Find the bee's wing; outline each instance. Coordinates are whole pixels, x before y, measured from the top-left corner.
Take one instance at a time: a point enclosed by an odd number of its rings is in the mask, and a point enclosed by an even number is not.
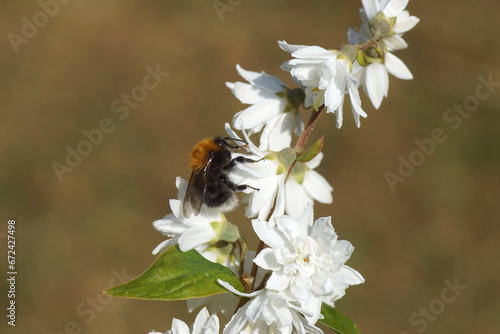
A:
[[[183,204],[183,213],[185,218],[189,218],[193,212],[196,217],[200,211],[203,204],[207,186],[207,179],[212,159],[208,159],[207,163],[203,169],[199,170],[193,170],[187,188]]]

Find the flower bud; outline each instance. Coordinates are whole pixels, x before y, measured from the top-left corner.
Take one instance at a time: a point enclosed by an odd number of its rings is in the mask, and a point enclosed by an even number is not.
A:
[[[361,66],[365,67],[369,65],[374,62],[378,62],[385,65],[385,56],[387,49],[385,45],[381,42],[374,45],[368,45],[357,50],[357,58],[358,62]]]
[[[396,17],[387,18],[383,12],[379,11],[372,21],[369,24],[370,33],[374,36],[379,36],[379,38],[384,38],[389,37],[395,34],[393,28],[396,22]]]

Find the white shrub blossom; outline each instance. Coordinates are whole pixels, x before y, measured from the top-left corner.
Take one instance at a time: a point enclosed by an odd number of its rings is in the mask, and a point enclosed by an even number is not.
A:
[[[311,323],[315,323],[320,316],[320,311],[322,302],[332,305],[345,294],[345,289],[349,286],[363,283],[364,279],[358,272],[344,264],[350,257],[354,249],[348,241],[337,239],[337,235],[332,227],[330,217],[313,220],[313,208],[309,205],[298,221],[288,216],[282,216],[269,221],[253,220],[252,224],[257,235],[270,247],[261,251],[253,261],[263,269],[271,270],[272,274],[266,284],[267,289],[285,292],[291,301],[297,302],[305,309],[313,313],[309,318]]]
[[[179,198],[170,200],[171,213],[153,223],[154,228],[169,238],[154,248],[153,255],[177,244],[182,252],[194,249],[207,259],[228,266],[237,277],[232,286],[218,278],[218,283],[230,293],[214,295],[209,292],[199,295],[207,297],[188,300],[189,311],[207,305],[199,312],[191,329],[183,322],[174,318],[168,334],[219,334],[219,319],[215,313],[220,312],[230,318],[222,334],[290,334],[323,333],[316,325],[317,321],[329,316],[320,314],[323,303],[334,307],[336,301],[344,297],[347,287],[365,282],[360,273],[346,264],[355,249],[349,241],[338,239],[330,217],[314,218],[314,202],[332,204],[332,185],[316,170],[324,157],[322,151],[324,137],[309,148],[304,147],[309,134],[322,111],[335,114],[337,129],[342,127],[345,94],[349,95],[355,125],[360,128],[360,117],[368,117],[361,107],[360,86],[377,110],[388,95],[389,73],[400,79],[408,80],[414,78],[409,69],[393,52],[409,47],[403,36],[420,21],[406,10],[409,0],[363,0],[360,12],[362,23],[359,31],[348,28],[348,44],[340,50],[330,50],[314,45],[294,45],[278,40],[278,46],[292,57],[281,65],[300,87],[292,89],[275,76],[260,72],[247,71],[237,64],[237,72],[246,82],[225,82],[227,86],[238,100],[247,106],[234,115],[231,126],[226,122],[225,131],[238,145],[214,143],[198,151],[202,167],[195,169],[205,187],[200,190],[199,204],[204,201],[209,178],[215,190],[242,191],[246,218],[255,218],[250,222],[260,242],[257,254],[251,250],[235,225],[229,223],[219,209],[202,205],[200,212],[187,219],[183,213],[183,203],[188,183],[179,176],[176,180]],[[303,125],[301,108],[309,112],[309,121]],[[216,157],[226,162],[212,164]],[[242,131],[242,139],[235,130]],[[162,334],[154,331],[148,334]]]
[[[280,79],[275,76],[269,75],[264,72],[259,72],[246,71],[238,65],[236,67],[239,74],[250,83],[249,84],[241,82],[232,83],[226,81],[226,85],[239,100],[245,104],[251,104],[251,106],[235,114],[232,123],[233,127],[238,130],[246,130],[250,135],[262,131],[259,148],[262,150],[278,150],[291,145],[292,137],[292,132],[299,136],[303,129],[303,124],[301,116],[298,109],[300,101],[300,97],[295,101],[290,101],[288,97],[290,90]],[[295,94],[303,92],[300,88]]]
[[[260,190],[251,192],[245,196],[244,202],[248,204],[246,208],[246,216],[251,218],[266,219],[272,210],[272,217],[287,214],[298,218],[302,213],[308,204],[313,204],[314,200],[328,204],[332,202],[332,193],[333,189],[326,179],[314,170],[320,163],[323,157],[322,152],[312,160],[306,163],[296,162],[289,175],[287,169],[279,159],[280,152],[264,151],[256,147],[243,130],[244,137],[248,144],[248,149],[252,155],[243,155],[259,162],[237,164],[234,169],[233,180],[240,184],[246,184]],[[240,139],[238,135],[226,123],[226,131],[231,137]],[[292,148],[284,148],[290,150]]]
[[[269,289],[260,290],[250,294],[241,293],[225,282],[221,281],[218,282],[232,292],[243,297],[252,298],[246,304],[237,311],[223,330],[223,334],[241,334],[245,333],[266,334],[272,334],[276,333],[283,334],[288,334],[292,333],[303,334],[309,333],[316,334],[323,334],[321,330],[308,322],[304,315],[311,315],[309,311],[292,304],[286,297],[280,294],[280,292]]]
[[[389,50],[400,50],[408,47],[408,45],[402,37],[404,33],[410,30],[419,22],[419,18],[410,15],[406,8],[408,4],[409,0],[362,0],[363,9],[360,9],[360,16],[363,23],[360,29],[361,33],[366,40],[370,40],[374,35],[375,28],[370,29],[370,24],[374,19],[383,20],[388,20],[390,30],[383,36],[382,40]]]
[[[363,22],[359,33],[351,28],[348,31],[348,39],[351,44],[359,44],[366,43],[373,39],[376,33],[383,34],[379,44],[373,47],[368,47],[364,52],[365,60],[365,64],[354,63],[352,74],[369,98],[376,109],[380,107],[383,98],[388,96],[389,80],[388,72],[401,80],[413,80],[413,76],[405,64],[390,51],[405,49],[408,45],[401,36],[412,28],[420,21],[417,17],[409,15],[408,11],[404,10],[408,3],[408,0],[362,0],[364,9],[360,9],[360,15]]]
[[[315,201],[324,204],[331,204],[333,200],[332,194],[333,188],[323,176],[314,170],[320,165],[324,155],[320,152],[314,159],[306,163],[296,162],[285,184],[285,213],[294,218],[299,219],[308,205],[313,205]]]
[[[191,330],[186,323],[178,319],[174,318],[172,322],[171,330],[166,331],[165,334],[217,334],[219,333],[219,320],[216,314],[210,315],[206,308],[203,308],[199,313],[196,318]],[[156,331],[152,331],[148,334],[164,334]]]
[[[282,40],[277,43],[285,51],[290,52],[293,58],[281,66],[284,70],[289,71],[293,78],[306,87],[306,92],[305,107],[315,106],[316,110],[320,105],[324,104],[328,113],[335,113],[337,121],[337,128],[341,128],[343,121],[343,114],[344,98],[345,94],[349,94],[351,105],[351,109],[357,126],[359,127],[359,116],[366,117],[367,115],[362,109],[356,80],[351,74],[352,63],[343,54],[333,50],[327,50],[318,46],[291,45]]]

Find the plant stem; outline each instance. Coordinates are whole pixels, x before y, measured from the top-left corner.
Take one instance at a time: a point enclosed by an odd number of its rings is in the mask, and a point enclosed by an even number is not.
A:
[[[301,149],[304,145],[309,135],[313,128],[321,113],[325,109],[325,105],[321,105],[317,111],[313,111],[310,117],[306,126],[300,136],[297,142],[295,149]],[[258,266],[254,263],[251,270],[250,276],[253,280],[251,288],[251,291],[254,291],[255,279],[258,270]],[[265,246],[265,243],[261,240],[256,251],[256,257]],[[263,288],[264,284],[268,277],[267,277],[260,283],[259,288]],[[295,163],[295,160],[288,171],[287,178]],[[241,300],[239,304],[243,305],[242,302]],[[240,272],[241,270],[241,263],[240,265]],[[239,305],[238,308],[242,306]],[[241,279],[241,272],[240,277]]]
[[[245,287],[245,290],[249,290],[250,286],[248,286],[248,282],[245,280],[246,278],[244,274],[244,265],[246,254],[248,248],[246,242],[241,238],[239,238],[236,242],[237,245],[239,249],[240,257],[240,261],[239,268],[238,272],[240,280]],[[253,282],[252,285],[253,287]]]
[[[377,32],[375,36],[374,36],[368,41],[364,43],[360,43],[353,46],[357,48],[356,49],[362,50],[362,51],[370,47],[372,47],[376,46],[380,37],[380,32]]]
[[[310,117],[306,126],[300,136],[297,142],[295,149],[298,151],[303,148],[304,145],[307,139],[309,134],[312,130],[321,113],[325,108],[324,104],[319,107],[318,111],[313,111],[313,112]],[[297,161],[294,161],[288,170],[287,175],[285,181],[285,183],[288,178],[290,173],[296,162]]]
[[[307,140],[308,136],[320,115],[323,110],[326,107],[323,105],[319,107],[318,111],[313,111],[304,130],[301,134],[298,140],[296,145],[296,149],[302,148]]]
[[[254,262],[253,264],[250,275],[253,279],[252,286],[252,291],[253,291],[255,283],[256,274],[257,274],[258,267]],[[261,240],[258,245],[256,252],[256,256],[261,252],[265,245],[265,243]]]

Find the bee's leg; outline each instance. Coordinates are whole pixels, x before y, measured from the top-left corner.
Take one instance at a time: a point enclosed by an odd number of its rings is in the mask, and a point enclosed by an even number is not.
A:
[[[233,191],[235,192],[238,191],[242,191],[248,188],[258,191],[260,190],[260,189],[247,185],[237,185],[227,179],[221,179],[222,183],[223,183]]]
[[[242,191],[247,189],[248,188],[258,191],[260,190],[260,189],[253,187],[249,185],[238,185],[235,187],[235,191]]]
[[[237,157],[232,159],[225,168],[226,169],[230,169],[236,165],[238,163],[253,163],[258,162],[264,160],[264,158],[258,159],[260,160],[255,160],[243,157],[244,156],[239,156]]]

